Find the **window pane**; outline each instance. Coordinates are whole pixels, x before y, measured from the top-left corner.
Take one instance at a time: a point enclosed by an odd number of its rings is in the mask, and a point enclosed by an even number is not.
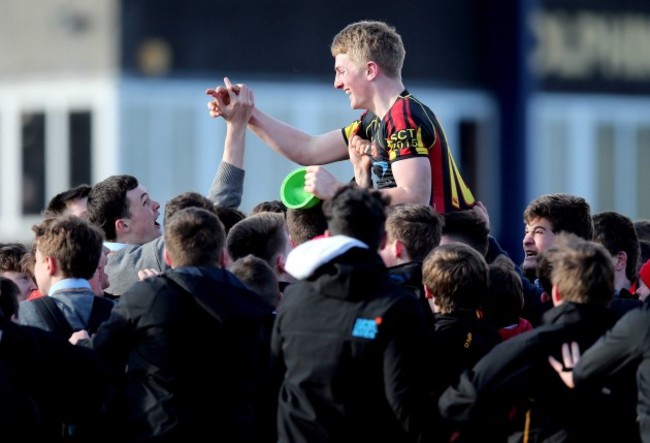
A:
[[[614,169],[615,165],[615,133],[613,124],[600,124],[597,128],[597,174],[598,180],[596,180],[597,186],[597,193],[598,203],[597,207],[603,210],[612,210],[616,207],[614,195],[615,186],[614,177],[615,173]]]
[[[650,218],[650,199],[649,195],[650,187],[650,175],[648,172],[648,167],[650,164],[650,126],[643,126],[639,129],[638,136],[638,144],[636,165],[637,171],[637,218]]]
[[[567,187],[569,147],[568,143],[569,133],[566,119],[559,118],[550,120],[546,126],[548,140],[548,144],[546,148],[543,152],[538,153],[542,158],[541,162],[533,167],[537,169],[536,173],[548,176],[548,182],[549,187],[543,193],[566,192]]]
[[[69,117],[70,145],[69,153],[70,175],[70,186],[73,187],[83,183],[91,184],[91,142],[92,138],[91,134],[92,118],[92,114],[87,111],[70,113]]]
[[[22,118],[22,209],[23,214],[39,214],[45,205],[45,113],[23,113]]]

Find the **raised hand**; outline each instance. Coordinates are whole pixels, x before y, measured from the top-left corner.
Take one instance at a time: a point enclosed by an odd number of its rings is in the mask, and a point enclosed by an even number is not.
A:
[[[578,362],[580,358],[580,350],[577,342],[572,342],[571,344],[565,343],[562,346],[562,350],[563,364],[561,363],[551,356],[548,357],[549,363],[558,374],[567,387],[574,388],[573,373],[572,371],[574,367]]]
[[[208,102],[207,106],[211,117],[216,118],[224,116],[222,110],[230,105],[233,97],[238,95],[244,85],[240,84],[233,85],[228,77],[224,77],[224,86],[218,86],[213,89],[207,89],[206,94],[213,97],[212,101]]]

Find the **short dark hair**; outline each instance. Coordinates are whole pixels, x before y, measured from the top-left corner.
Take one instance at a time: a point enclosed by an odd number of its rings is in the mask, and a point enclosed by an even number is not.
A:
[[[20,264],[22,268],[22,272],[30,276],[35,281],[34,269],[35,263],[35,250],[36,246],[34,242],[31,248],[22,256]]]
[[[286,218],[289,233],[294,245],[298,245],[312,239],[317,236],[324,234],[327,229],[327,221],[322,209],[322,201],[319,201],[314,207],[296,209],[288,208]]]
[[[282,201],[278,200],[272,200],[268,201],[264,201],[259,203],[253,207],[250,213],[252,215],[262,212],[274,212],[284,214],[285,216],[287,212],[287,208]]]
[[[88,196],[92,188],[89,184],[80,184],[80,185],[55,195],[49,202],[47,207],[44,211],[43,214],[45,218],[51,218],[65,214],[68,203],[88,197]]]
[[[641,240],[639,241],[640,251],[640,258],[639,262],[641,263],[645,263],[646,261],[650,260],[650,241]]]
[[[466,244],[473,248],[485,257],[487,253],[489,245],[489,229],[483,218],[480,217],[474,210],[470,209],[471,210],[454,211],[443,214],[444,220],[444,225],[442,229],[442,234],[452,240]]]
[[[412,203],[406,203],[389,207],[387,210],[387,217],[385,223],[387,236],[390,241],[397,240],[403,243],[406,250],[411,260],[416,261],[423,261],[433,248],[437,247],[440,243],[441,235],[445,221],[441,216],[432,206]]]
[[[270,266],[275,267],[274,259],[287,247],[287,232],[286,223],[283,215],[278,213],[270,212],[261,212],[246,218],[233,226],[228,235],[227,240],[227,249],[230,256],[233,261],[251,254],[266,261]]]
[[[514,263],[507,257],[500,255],[489,266],[489,280],[487,296],[485,300],[486,306],[486,315],[498,329],[517,323],[522,313],[524,301],[522,280],[516,270]]]
[[[635,229],[640,240],[646,241],[650,241],[650,219],[638,219],[633,222]]]
[[[174,267],[195,266],[218,266],[225,240],[225,232],[222,224],[218,218],[213,212],[197,207],[189,207],[177,211],[167,220],[164,233],[164,242]]]
[[[552,292],[552,277],[553,263],[549,259],[548,254],[544,251],[537,255],[536,260],[536,276],[539,282],[539,284],[546,294],[550,296]],[[549,249],[553,248],[552,245]]]
[[[215,210],[217,215],[223,224],[225,229],[226,234],[228,234],[233,226],[237,223],[246,218],[246,214],[242,211],[236,208],[230,207],[225,206],[215,205]]]
[[[4,272],[25,272],[22,260],[23,256],[29,252],[28,248],[24,245],[19,243],[10,243],[0,246],[0,275]]]
[[[277,278],[273,270],[267,262],[251,254],[238,259],[230,266],[230,271],[235,275],[250,289],[256,293],[269,304],[273,306],[277,306],[279,299],[279,288]]]
[[[115,222],[120,219],[130,217],[129,204],[127,196],[127,192],[137,188],[139,184],[137,179],[130,175],[115,175],[109,177],[93,186],[88,196],[88,220],[97,226],[102,230],[107,241],[116,241]]]
[[[592,240],[593,236],[593,226],[590,207],[584,198],[564,193],[558,193],[544,195],[532,201],[527,207],[524,212],[524,223],[528,224],[532,221],[538,218],[543,218],[548,220],[551,225],[553,233],[568,232],[587,240]]]
[[[206,197],[196,192],[184,192],[174,197],[167,202],[165,206],[164,223],[166,225],[168,219],[176,212],[183,209],[191,207],[197,207],[202,208],[211,212],[218,216],[214,203]]]
[[[636,279],[638,270],[640,254],[640,247],[637,233],[634,227],[632,220],[624,215],[613,211],[607,211],[596,214],[592,217],[594,228],[594,235],[593,240],[598,243],[602,244],[613,257],[617,254],[622,251],[627,255],[627,260],[625,272],[627,278],[632,282]]]
[[[85,220],[75,216],[69,215],[51,219],[46,219],[32,228],[35,234],[36,248],[45,256],[49,256],[56,259],[64,277],[73,278],[91,279],[97,269],[102,251],[102,235],[99,229]]]
[[[353,184],[348,184],[338,189],[334,196],[323,204],[323,211],[326,217],[330,234],[335,235],[345,235],[361,241],[374,251],[378,249],[385,232],[386,208],[389,204],[390,198],[383,195],[378,191],[358,187]]]

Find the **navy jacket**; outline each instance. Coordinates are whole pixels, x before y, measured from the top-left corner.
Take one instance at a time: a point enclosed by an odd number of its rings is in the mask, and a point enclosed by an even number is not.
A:
[[[122,441],[147,441],[154,438],[166,441],[209,439],[236,442],[262,442],[260,423],[263,418],[264,385],[269,379],[270,334],[273,318],[273,308],[244,286],[234,275],[220,268],[190,268],[171,270],[159,276],[138,282],[123,294],[109,318],[100,328],[91,343],[110,365],[116,377],[123,378],[111,405],[112,419]]]

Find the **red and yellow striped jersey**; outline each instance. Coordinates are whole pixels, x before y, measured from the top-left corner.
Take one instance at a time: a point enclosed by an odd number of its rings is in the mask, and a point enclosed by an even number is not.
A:
[[[432,111],[405,90],[395,102],[385,117],[381,119],[370,111],[366,111],[361,117],[342,130],[346,143],[354,133],[371,142],[372,169],[378,189],[396,187],[391,166],[393,162],[416,157],[428,157],[431,168],[431,197],[430,204],[440,213],[471,208],[475,203],[475,199],[471,191],[462,178],[448,146],[444,130]]]

